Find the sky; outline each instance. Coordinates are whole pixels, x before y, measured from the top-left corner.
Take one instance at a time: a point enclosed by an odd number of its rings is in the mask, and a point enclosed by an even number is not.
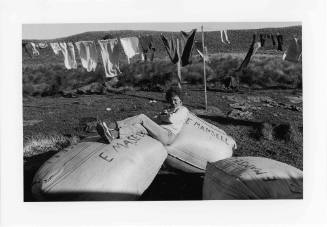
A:
[[[70,24],[72,23],[54,24],[22,24],[22,39],[51,39],[64,37],[81,33],[91,31],[99,31],[122,30],[142,30],[165,31],[179,31],[183,30],[187,31],[197,27],[199,30],[202,24],[204,27],[204,31],[216,31],[220,29],[254,29],[259,28],[282,27],[292,26],[297,25],[301,25],[301,22],[230,22],[232,23],[224,22],[195,22],[193,23],[189,22],[185,23],[181,22],[182,23],[78,23]]]

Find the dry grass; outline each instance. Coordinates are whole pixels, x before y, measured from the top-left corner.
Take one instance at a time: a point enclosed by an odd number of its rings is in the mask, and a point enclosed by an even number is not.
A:
[[[46,135],[42,134],[38,134],[30,137],[24,144],[24,158],[28,158],[37,155],[45,153],[51,151],[59,151],[64,148],[79,141],[79,138],[75,136],[71,137],[64,136],[59,134],[54,134]]]

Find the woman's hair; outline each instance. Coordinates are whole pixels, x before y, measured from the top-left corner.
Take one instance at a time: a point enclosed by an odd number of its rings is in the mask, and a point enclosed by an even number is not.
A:
[[[183,94],[180,88],[176,87],[170,87],[166,92],[166,93],[165,97],[167,102],[171,102],[169,101],[173,98],[171,97],[178,96],[182,101],[183,97],[182,98]]]

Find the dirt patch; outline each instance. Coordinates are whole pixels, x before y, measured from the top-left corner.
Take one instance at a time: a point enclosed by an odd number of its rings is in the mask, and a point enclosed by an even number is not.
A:
[[[24,120],[23,123],[24,128],[26,126],[32,126],[39,123],[43,121],[44,120]]]

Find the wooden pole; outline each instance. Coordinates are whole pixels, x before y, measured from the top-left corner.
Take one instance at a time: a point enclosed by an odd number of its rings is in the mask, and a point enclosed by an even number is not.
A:
[[[177,48],[178,60],[177,65],[178,81],[178,87],[181,88],[181,66],[180,57],[179,44],[179,40],[177,37]]]
[[[205,108],[207,112],[207,95],[206,80],[206,69],[205,58],[207,53],[206,52],[204,42],[204,38],[203,25],[201,26],[202,36],[202,40],[203,56],[203,61],[204,77],[204,84],[205,100]]]

